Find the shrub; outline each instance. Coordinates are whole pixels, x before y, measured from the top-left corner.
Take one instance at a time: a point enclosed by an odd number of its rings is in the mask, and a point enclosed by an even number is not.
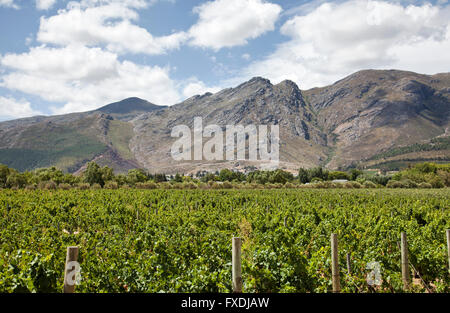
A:
[[[32,184],[28,185],[24,188],[27,190],[35,190],[36,189],[36,185]]]
[[[450,187],[450,172],[442,170],[438,170],[437,173],[438,175],[442,180],[445,186]]]
[[[37,188],[42,190],[45,189],[46,182],[42,181],[38,183]]]
[[[362,185],[358,182],[354,181],[352,182],[351,183],[352,187],[356,189],[362,188]]]
[[[290,189],[295,188],[295,185],[289,182],[286,182],[284,186],[284,188]]]
[[[57,189],[57,187],[56,183],[52,181],[48,181],[45,185],[45,187],[43,187],[47,190],[53,190]]]
[[[363,185],[365,189],[366,188],[377,188],[377,185],[374,183],[370,181],[365,181]]]
[[[182,183],[182,188],[185,189],[189,190],[193,190],[198,188],[197,184],[191,181],[192,182],[188,182],[186,181]]]
[[[144,189],[155,189],[157,188],[157,184],[156,184],[153,182],[145,182],[143,185]]]
[[[211,184],[210,185],[211,189],[220,189],[222,188],[222,184],[220,184],[215,182]]]
[[[58,186],[58,188],[63,190],[67,190],[71,189],[72,186],[70,184],[64,183],[60,183]]]
[[[413,181],[409,179],[405,179],[400,182],[402,183],[404,187],[402,188],[416,188],[418,184]]]
[[[328,189],[335,188],[335,184],[329,181],[326,181],[322,182],[315,184],[316,189],[317,188],[324,189]]]
[[[391,182],[390,180],[386,186],[388,188],[404,188],[404,185],[399,181],[391,180]]]
[[[422,184],[421,182],[418,186],[418,188],[428,189],[433,188],[431,184],[424,182]]]
[[[83,190],[88,190],[90,188],[90,184],[88,183],[79,183],[76,185],[76,189]]]
[[[104,188],[107,189],[118,189],[118,183],[114,181],[107,181],[105,184]]]
[[[343,184],[344,188],[348,189],[352,189],[353,188],[353,184],[351,182],[347,182]]]
[[[427,182],[431,184],[433,188],[441,188],[445,187],[445,186],[442,180],[439,176],[436,176],[432,178]]]
[[[96,183],[94,183],[91,187],[91,189],[96,190],[101,189],[102,188],[100,184]]]
[[[163,182],[158,184],[159,188],[166,189],[166,190],[171,189],[172,189],[172,185],[171,184],[166,182]]]
[[[223,181],[222,188],[227,189],[231,189],[233,188],[233,184],[227,181],[225,181],[224,183]]]

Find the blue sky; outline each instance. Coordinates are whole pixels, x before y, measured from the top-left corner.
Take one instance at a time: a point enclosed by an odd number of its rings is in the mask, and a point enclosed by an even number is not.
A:
[[[194,0],[0,0],[0,121],[41,114],[48,115],[90,110],[127,97],[137,96],[161,105],[173,105],[193,95],[235,86],[255,76],[263,76],[276,83],[286,79],[294,80],[302,90],[326,85],[362,69],[399,69],[431,74],[450,71],[450,6],[447,0],[430,1],[358,0],[335,1],[215,0],[206,1]]]

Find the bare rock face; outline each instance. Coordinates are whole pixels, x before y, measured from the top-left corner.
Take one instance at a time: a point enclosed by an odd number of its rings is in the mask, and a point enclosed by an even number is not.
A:
[[[138,159],[146,168],[156,171],[162,168],[184,171],[200,168],[206,162],[186,162],[182,163],[172,160],[170,154],[171,147],[176,138],[170,138],[170,132],[173,127],[179,125],[186,125],[192,130],[194,117],[202,117],[203,125],[219,125],[224,131],[227,125],[280,125],[280,161],[288,168],[295,168],[300,165],[311,166],[317,163],[318,157],[326,158],[327,145],[326,136],[318,128],[314,113],[306,103],[300,90],[296,84],[290,81],[285,81],[275,85],[266,79],[257,77],[234,88],[226,89],[216,94],[208,94],[193,97],[179,104],[161,111],[148,113],[133,120],[135,127],[136,136],[132,143],[132,149]],[[215,162],[217,166],[235,167],[236,162]],[[311,145],[315,148],[312,154]],[[244,165],[249,162],[238,162]]]
[[[328,87],[309,90],[304,92],[311,104],[318,113],[318,123],[323,126],[325,132],[335,137],[334,154],[327,165],[332,168],[343,167],[366,160],[380,152],[398,146],[405,146],[431,139],[444,133],[449,124],[450,116],[450,98],[446,90],[450,84],[450,74],[442,74],[431,76],[399,71],[376,71],[371,70],[358,72]]]
[[[171,130],[178,125],[187,125],[192,131],[194,118],[200,116],[203,120],[203,127],[213,124],[218,125],[225,131],[227,125],[278,125],[280,129],[280,168],[295,171],[300,167],[325,166],[333,169],[344,168],[358,164],[369,164],[374,157],[397,147],[403,147],[418,143],[427,143],[439,138],[447,138],[450,134],[450,72],[431,76],[395,70],[383,71],[367,70],[355,73],[329,86],[302,91],[294,82],[287,80],[274,85],[267,79],[256,77],[234,88],[228,88],[214,94],[197,95],[170,107],[158,106],[138,98],[130,98],[105,106],[95,111],[48,117],[41,116],[0,123],[0,163],[19,165],[19,169],[32,169],[38,167],[63,164],[65,169],[75,171],[91,160],[96,160],[102,164],[113,166],[117,172],[124,172],[133,167],[142,167],[152,172],[189,173],[201,170],[216,170],[221,168],[242,169],[249,167],[265,167],[260,162],[240,161],[174,161],[171,156],[171,146],[177,138],[171,138]],[[425,158],[432,160],[434,156],[450,160],[450,150],[440,150],[438,154],[427,153]],[[409,153],[407,159],[425,157],[424,155]],[[33,157],[17,158],[27,153]]]

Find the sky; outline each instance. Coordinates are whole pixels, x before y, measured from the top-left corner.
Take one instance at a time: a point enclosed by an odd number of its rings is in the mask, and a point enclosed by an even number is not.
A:
[[[275,84],[287,79],[294,81],[303,90],[328,85],[359,70],[368,69],[396,69],[432,74],[450,71],[450,0],[425,1],[405,0],[345,0],[341,1],[307,0],[104,0],[0,0],[0,121],[39,115],[51,115],[87,111],[130,97],[140,97],[158,105],[173,105],[195,95],[236,86],[256,76],[267,78]]]

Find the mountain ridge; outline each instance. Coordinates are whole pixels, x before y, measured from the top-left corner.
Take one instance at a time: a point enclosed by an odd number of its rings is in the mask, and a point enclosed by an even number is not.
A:
[[[390,156],[389,150],[408,151],[408,160],[433,157],[450,160],[450,151],[443,149],[446,145],[438,144],[441,150],[434,152],[433,139],[450,137],[450,73],[427,75],[395,70],[363,70],[354,73],[328,86],[303,90],[293,81],[287,80],[274,84],[262,77],[255,77],[233,88],[227,88],[213,94],[196,95],[172,106],[158,106],[145,100],[135,97],[109,104],[92,111],[47,117],[40,116],[10,121],[0,122],[0,162],[7,165],[18,164],[21,170],[52,165],[57,165],[68,171],[77,172],[87,162],[94,159],[121,172],[134,167],[141,167],[153,172],[192,172],[225,168],[243,170],[252,166],[261,167],[262,163],[246,161],[218,162],[176,162],[170,158],[170,148],[175,139],[170,137],[170,131],[174,126],[184,124],[192,128],[193,118],[201,115],[205,125],[214,124],[225,126],[231,124],[278,124],[280,128],[280,167],[293,171],[301,167],[324,166],[335,169],[359,165],[375,167],[379,164],[401,162],[401,155]],[[424,150],[411,152],[411,148],[399,149],[419,143]],[[377,163],[372,158],[377,155],[388,155]],[[20,153],[34,155],[32,159],[22,157]]]

